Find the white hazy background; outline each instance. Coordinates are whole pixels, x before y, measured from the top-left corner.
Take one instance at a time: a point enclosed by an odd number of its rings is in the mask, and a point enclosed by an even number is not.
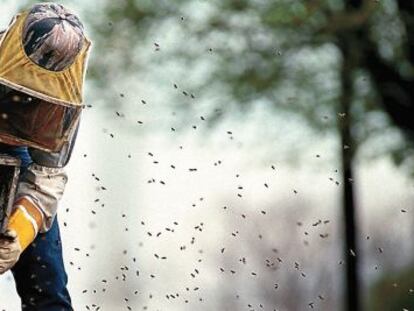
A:
[[[69,181],[58,215],[63,238],[65,263],[69,277],[69,287],[76,310],[84,310],[86,306],[100,306],[102,310],[126,310],[128,305],[134,310],[234,310],[246,310],[249,303],[256,309],[262,302],[266,311],[278,305],[266,305],[263,298],[267,290],[281,302],[283,295],[271,290],[277,282],[282,293],[291,277],[319,290],[304,292],[303,309],[320,294],[327,295],[327,302],[318,302],[321,309],[329,310],[323,304],[337,302],[341,288],[334,284],[340,283],[341,251],[338,236],[341,232],[340,187],[328,179],[337,175],[335,162],[338,146],[334,136],[317,136],[297,119],[276,116],[260,103],[246,116],[235,111],[210,132],[204,130],[201,119],[182,120],[177,118],[165,81],[149,74],[145,80],[131,79],[120,92],[125,93],[125,101],[131,103],[122,109],[127,119],[144,120],[150,130],[126,131],[122,123],[124,119],[113,117],[103,108],[104,98],[88,82],[86,102],[94,106],[84,111],[79,137],[68,169]],[[370,162],[359,160],[356,171],[361,236],[372,235],[376,228],[383,227],[393,245],[381,245],[386,251],[398,246],[403,256],[392,265],[402,266],[411,258],[412,246],[407,240],[412,236],[412,220],[399,211],[404,207],[412,216],[413,182],[386,157]],[[11,274],[0,277],[0,310],[19,310],[20,306]],[[0,0],[0,26],[5,27],[19,6],[19,1]],[[317,286],[320,276],[312,276],[312,268],[325,259],[321,254],[330,254],[325,266],[329,272]],[[87,27],[89,19],[81,14],[86,6],[98,5],[98,1],[78,1],[65,2],[78,11]],[[364,263],[367,279],[375,280],[378,273],[373,267],[382,264],[381,259]],[[273,275],[266,269],[264,258],[274,261],[279,256],[287,261],[276,265],[279,274]],[[292,265],[299,260],[308,277],[302,279]],[[166,68],[172,78],[182,73],[183,68]],[[321,228],[312,226],[318,219],[331,221]],[[362,241],[362,248],[379,247],[367,241]],[[319,233],[330,233],[329,239],[319,239]],[[175,133],[170,131],[171,125],[185,130]],[[156,39],[168,41],[168,33]],[[147,99],[148,105],[139,104],[139,99]],[[247,260],[246,265],[239,262],[244,256]],[[168,257],[158,260],[154,254]],[[396,246],[393,241],[407,241]],[[279,308],[289,308],[282,301]],[[188,168],[197,168],[197,172],[190,172]],[[176,299],[165,296],[178,294]],[[148,49],[148,57],[155,51]],[[93,57],[103,51],[94,51]],[[205,100],[203,109],[210,104]],[[168,88],[176,81],[170,80]]]

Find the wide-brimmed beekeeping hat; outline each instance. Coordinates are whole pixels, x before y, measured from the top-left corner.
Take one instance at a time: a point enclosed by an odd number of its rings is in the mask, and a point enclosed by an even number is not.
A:
[[[0,87],[4,88],[0,95],[0,142],[15,145],[26,145],[48,151],[59,151],[68,140],[78,122],[81,109],[83,105],[83,90],[88,56],[91,44],[85,35],[83,26],[78,17],[73,13],[61,5],[53,3],[40,3],[35,5],[29,10],[15,15],[8,27],[0,36]]]

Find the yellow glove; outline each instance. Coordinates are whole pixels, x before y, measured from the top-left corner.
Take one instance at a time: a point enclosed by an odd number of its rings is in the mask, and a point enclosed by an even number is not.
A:
[[[21,247],[18,239],[17,234],[14,230],[9,230],[0,237],[0,275],[6,272],[10,269],[16,264],[19,259],[22,252],[22,248]]]
[[[22,251],[26,249],[34,240],[38,233],[43,221],[43,215],[42,213],[33,202],[33,201],[26,197],[20,197],[14,204],[14,210],[9,220],[7,228],[12,231],[16,232],[18,241],[21,247]]]

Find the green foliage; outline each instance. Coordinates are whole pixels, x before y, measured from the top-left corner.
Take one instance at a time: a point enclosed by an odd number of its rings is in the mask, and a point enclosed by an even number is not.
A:
[[[371,39],[377,42],[377,47],[385,57],[393,60],[398,66],[408,68],[404,50],[404,36],[400,17],[394,0],[384,4],[377,2],[362,2],[359,10],[349,8],[341,0],[319,1],[266,1],[254,0],[195,2],[186,0],[170,2],[165,1],[148,2],[125,0],[114,2],[105,2],[101,7],[104,13],[100,15],[92,15],[91,23],[94,33],[97,51],[105,51],[105,56],[93,59],[91,73],[102,88],[109,89],[115,76],[117,80],[148,68],[148,63],[137,57],[148,40],[153,40],[158,31],[175,31],[169,25],[177,26],[177,43],[168,50],[163,50],[157,61],[166,67],[178,63],[185,63],[191,68],[204,61],[208,62],[211,70],[204,75],[203,80],[193,84],[195,91],[201,94],[221,92],[223,97],[229,96],[230,100],[246,112],[259,101],[269,103],[276,113],[299,113],[310,126],[320,131],[336,132],[339,112],[338,99],[341,94],[339,71],[342,63],[341,42],[345,33],[354,37],[357,62],[355,66],[355,98],[352,110],[354,121],[352,125],[355,141],[362,143],[383,132],[384,128],[392,126],[387,118],[382,118],[381,124],[377,124],[378,118],[369,118],[370,113],[382,113],[383,107],[378,104],[377,92],[362,61],[365,57],[367,37],[360,37],[359,29],[366,28]],[[391,31],[383,32],[385,22]],[[356,83],[362,75],[365,83]],[[372,124],[366,120],[374,120]]]
[[[389,274],[385,276],[372,287],[370,294],[370,302],[368,310],[376,311],[379,310],[384,311],[407,310],[411,310],[414,306],[414,265],[408,268],[403,270],[397,274]]]

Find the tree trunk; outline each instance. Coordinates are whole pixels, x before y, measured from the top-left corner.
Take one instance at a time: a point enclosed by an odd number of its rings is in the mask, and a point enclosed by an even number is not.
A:
[[[351,112],[351,105],[353,97],[353,86],[352,75],[355,59],[352,50],[351,38],[344,36],[341,41],[340,47],[343,57],[341,72],[342,94],[340,100],[339,122],[338,123],[341,140],[341,150],[343,195],[342,200],[343,208],[344,226],[345,242],[344,247],[346,268],[345,301],[345,310],[350,311],[360,311],[360,292],[358,272],[357,232],[355,220],[355,206],[353,182],[353,170],[352,166],[356,147],[353,142],[351,130],[352,121]]]

